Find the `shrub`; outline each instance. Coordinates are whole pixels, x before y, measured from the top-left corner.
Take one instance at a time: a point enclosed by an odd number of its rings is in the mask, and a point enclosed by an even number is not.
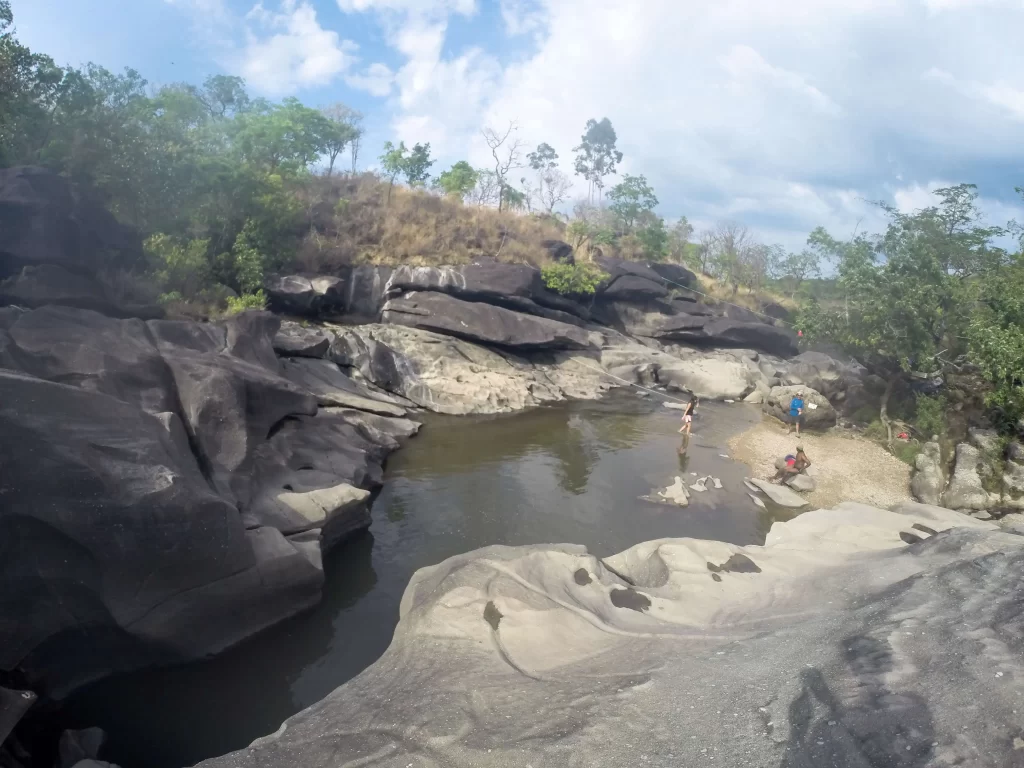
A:
[[[253,293],[244,294],[237,297],[231,296],[227,297],[226,301],[227,307],[226,314],[231,315],[237,314],[250,309],[257,310],[262,310],[266,308],[267,302],[267,298],[263,290],[261,289]]]
[[[205,239],[182,240],[162,233],[158,233],[149,237],[143,245],[153,273],[164,294],[175,294],[186,299],[192,298],[210,282],[210,271],[207,256],[209,241]]]
[[[591,264],[555,264],[542,268],[542,277],[546,287],[564,296],[586,296],[593,295],[600,284],[609,276],[597,267]]]
[[[944,396],[933,397],[919,394],[916,399],[916,404],[914,424],[924,440],[930,440],[934,434],[942,438],[948,430],[946,415],[948,403]]]

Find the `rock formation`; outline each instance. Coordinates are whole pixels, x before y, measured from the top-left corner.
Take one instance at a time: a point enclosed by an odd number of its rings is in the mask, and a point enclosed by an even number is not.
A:
[[[802,386],[780,386],[772,388],[763,402],[762,409],[766,414],[785,422],[789,422],[790,406],[792,398],[802,391],[805,404],[803,411],[803,427],[814,429],[827,429],[836,425],[837,413],[828,399],[811,388]]]
[[[423,764],[489,766],[587,765],[596,767],[705,765],[844,766],[1015,765],[1020,751],[1021,602],[1024,538],[936,507],[906,503],[890,512],[849,503],[774,525],[763,548],[687,539],[647,542],[603,561],[577,546],[492,547],[449,559],[415,574],[402,600],[401,619],[389,651],[365,672],[246,749],[202,763],[203,768],[241,768],[369,762],[386,768]]]

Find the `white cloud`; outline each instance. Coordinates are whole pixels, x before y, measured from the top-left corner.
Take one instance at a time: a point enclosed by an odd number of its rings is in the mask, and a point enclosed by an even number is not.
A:
[[[378,63],[373,63],[363,73],[353,74],[346,77],[345,81],[349,86],[359,90],[363,90],[377,97],[385,97],[390,95],[395,79],[395,75],[388,66]]]
[[[269,10],[259,2],[246,17],[248,23],[246,44],[240,54],[239,69],[251,87],[261,92],[273,95],[289,94],[303,88],[326,85],[348,70],[355,61],[355,43],[341,39],[337,32],[323,28],[319,22],[316,11],[307,0],[281,0],[278,10]]]
[[[500,0],[500,10],[506,32],[511,36],[525,35],[540,32],[545,25],[546,15],[540,3],[535,0]]]
[[[380,12],[390,12],[415,13],[425,15],[445,14],[450,12],[468,15],[475,13],[477,9],[476,0],[337,0],[339,8],[344,12],[348,13],[373,11]]]
[[[1024,85],[1018,87],[1001,80],[990,83],[959,79],[950,73],[935,66],[925,72],[924,79],[934,81],[950,88],[969,98],[995,107],[1014,120],[1024,122]]]
[[[803,96],[819,110],[829,115],[838,115],[841,111],[839,106],[817,88],[810,84],[803,75],[771,65],[755,49],[745,45],[735,45],[723,56],[719,58],[721,65],[731,76],[736,85],[756,89],[766,85],[788,90]]]

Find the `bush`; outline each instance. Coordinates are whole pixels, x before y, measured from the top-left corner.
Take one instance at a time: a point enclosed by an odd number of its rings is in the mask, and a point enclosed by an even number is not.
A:
[[[226,301],[227,307],[226,314],[231,315],[237,314],[247,310],[262,310],[266,308],[267,302],[267,298],[263,290],[261,289],[253,293],[245,294],[237,297],[231,296],[227,297]]]
[[[944,396],[933,397],[919,394],[916,399],[916,404],[914,424],[924,440],[931,440],[932,436],[944,437],[948,430],[946,412],[948,408],[948,402]]]
[[[600,284],[609,276],[597,267],[591,264],[555,264],[542,268],[542,277],[546,287],[564,296],[586,296],[593,295]]]
[[[158,233],[149,237],[143,245],[153,273],[164,294],[176,294],[179,300],[192,298],[208,285],[211,276],[207,256],[209,241],[205,239],[182,240],[162,233]]]

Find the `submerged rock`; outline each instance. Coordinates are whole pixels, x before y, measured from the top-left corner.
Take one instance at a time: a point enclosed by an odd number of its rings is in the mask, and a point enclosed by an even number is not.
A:
[[[1018,682],[1024,667],[1013,643],[1018,631],[1024,539],[946,510],[908,504],[901,514],[847,503],[774,525],[763,548],[688,539],[652,541],[603,560],[579,546],[489,547],[416,572],[405,593],[392,645],[380,660],[356,678],[246,749],[201,764],[207,768],[239,768],[352,763],[370,756],[382,768],[402,768],[426,761],[440,765],[504,766],[583,765],[606,768],[645,764],[670,766],[703,764],[712,756],[723,765],[1012,765],[1020,732]]]

